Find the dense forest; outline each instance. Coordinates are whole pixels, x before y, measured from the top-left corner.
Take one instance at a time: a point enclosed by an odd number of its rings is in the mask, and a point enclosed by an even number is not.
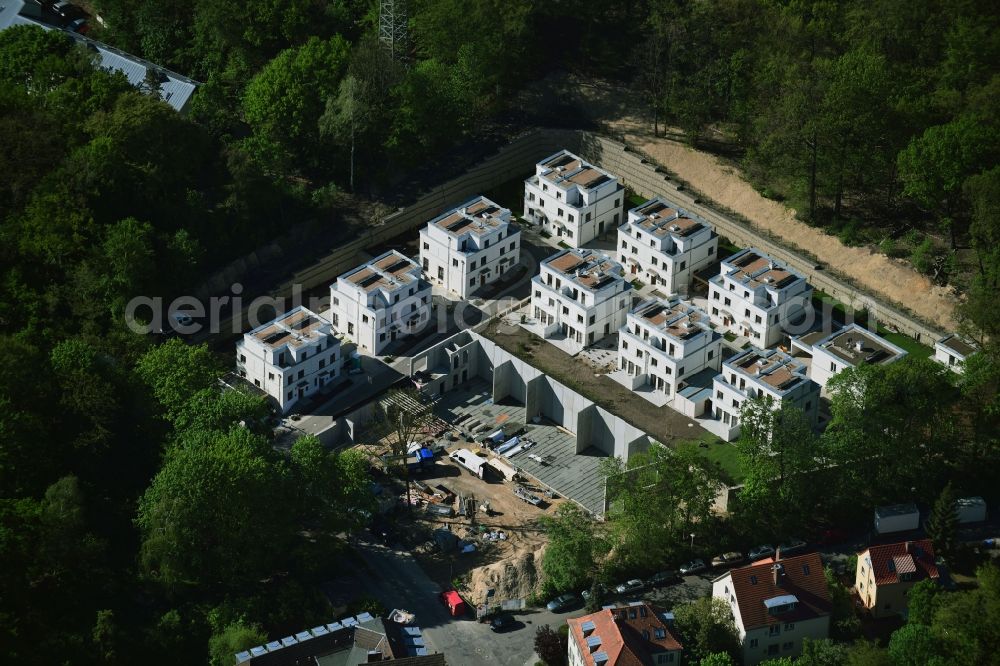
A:
[[[368,499],[367,465],[353,455],[331,455],[307,438],[286,454],[272,450],[260,400],[214,389],[225,360],[175,340],[158,346],[123,326],[124,305],[133,295],[181,295],[221,265],[301,222],[331,219],[336,206],[383,197],[414,176],[439,178],[452,156],[539,123],[575,124],[577,115],[519,105],[519,93],[542,79],[570,74],[602,79],[643,100],[655,131],[678,128],[691,143],[732,155],[768,196],[785,196],[808,218],[852,242],[879,242],[885,252],[905,247],[916,264],[965,290],[966,333],[987,344],[960,387],[923,366],[901,366],[900,375],[880,379],[871,405],[838,405],[828,442],[832,456],[874,439],[870,457],[914,462],[896,477],[848,479],[862,489],[882,482],[934,492],[954,472],[976,491],[996,468],[1000,315],[995,305],[1000,277],[1000,177],[996,100],[1000,97],[1000,20],[991,2],[803,1],[799,0],[643,1],[414,0],[409,3],[408,40],[395,58],[377,40],[378,4],[362,0],[93,0],[105,23],[91,35],[203,82],[187,115],[178,115],[150,90],[133,89],[122,76],[95,69],[91,53],[58,33],[22,26],[0,32],[0,331],[0,597],[0,652],[8,663],[230,663],[234,647],[329,618],[316,584],[345,558],[342,538]],[[914,463],[925,454],[950,459],[954,441],[960,456],[931,475]]]

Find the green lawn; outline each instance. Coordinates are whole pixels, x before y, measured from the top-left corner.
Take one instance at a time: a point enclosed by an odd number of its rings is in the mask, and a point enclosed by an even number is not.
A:
[[[916,358],[928,358],[934,355],[934,351],[932,348],[921,343],[905,335],[899,333],[889,332],[879,327],[879,334],[889,341],[903,349],[910,355]]]
[[[740,468],[735,444],[724,442],[711,433],[705,433],[700,440],[679,443],[676,448],[686,448],[693,449],[700,455],[717,466],[727,481],[738,484],[743,478]],[[708,443],[707,449],[698,445],[702,443]]]
[[[636,207],[646,202],[647,200],[646,198],[634,193],[632,193],[627,196],[626,200],[628,204],[629,209]]]

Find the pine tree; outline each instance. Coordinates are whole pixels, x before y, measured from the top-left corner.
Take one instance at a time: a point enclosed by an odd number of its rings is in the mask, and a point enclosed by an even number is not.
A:
[[[955,509],[955,499],[951,484],[947,483],[934,505],[927,524],[927,533],[932,540],[937,553],[946,556],[953,554],[955,546],[958,520]]]

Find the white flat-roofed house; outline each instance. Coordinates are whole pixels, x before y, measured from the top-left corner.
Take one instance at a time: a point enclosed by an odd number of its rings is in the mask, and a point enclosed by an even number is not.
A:
[[[977,349],[973,343],[955,334],[949,334],[935,343],[935,351],[934,360],[942,364],[957,373],[964,373],[964,364],[968,357],[975,353]]]
[[[480,195],[430,221],[420,232],[420,258],[422,269],[429,279],[465,299],[483,286],[495,281],[518,262],[520,247],[520,229],[511,222],[511,211]]]
[[[686,293],[693,273],[710,264],[716,259],[718,236],[706,222],[662,198],[656,198],[630,210],[626,222],[618,228],[618,258],[627,272],[650,284],[663,286],[668,293]]]
[[[708,368],[718,371],[721,364],[722,337],[709,327],[707,314],[690,304],[675,297],[667,301],[655,299],[644,301],[628,313],[625,326],[619,331],[619,352],[618,367],[630,376],[632,390],[646,384],[671,399],[676,395],[679,384],[686,378]]]
[[[802,410],[812,425],[817,423],[820,392],[820,386],[807,376],[807,368],[802,362],[779,350],[763,350],[750,348],[732,357],[723,363],[721,372],[713,381],[712,407],[714,418],[721,422],[721,430],[717,433],[729,442],[739,436],[741,411],[744,402],[748,399],[760,396],[770,396],[773,400],[773,408],[777,409],[786,404],[790,404]]]
[[[422,278],[419,264],[397,251],[391,250],[340,276],[331,287],[331,321],[335,329],[357,343],[360,349],[374,355],[380,354],[386,346],[401,336],[414,332],[417,327],[429,320],[431,304],[431,284]]]
[[[540,273],[532,279],[531,311],[539,326],[543,338],[563,337],[566,351],[575,354],[605,337],[618,331],[624,323],[631,300],[632,285],[624,279],[621,266],[601,253],[588,249],[566,249],[541,262]]]
[[[525,180],[524,218],[540,226],[543,230],[573,247],[579,247],[607,232],[615,230],[621,224],[624,189],[616,177],[586,162],[564,149],[536,164],[536,174]]]
[[[245,334],[236,347],[238,374],[265,392],[276,401],[283,413],[288,411],[300,400],[317,392],[340,375],[343,363],[339,341],[327,320],[304,307],[300,306]]]
[[[812,360],[809,372],[810,378],[825,389],[830,378],[847,368],[875,364],[882,365],[895,362],[906,356],[907,352],[876,334],[855,323],[844,327],[812,345]]]
[[[709,306],[712,323],[730,328],[736,335],[747,336],[754,346],[763,348],[777,345],[786,331],[794,333],[793,326],[805,318],[811,308],[812,288],[802,275],[754,248],[747,248],[722,261],[719,275],[712,277],[709,286]]]

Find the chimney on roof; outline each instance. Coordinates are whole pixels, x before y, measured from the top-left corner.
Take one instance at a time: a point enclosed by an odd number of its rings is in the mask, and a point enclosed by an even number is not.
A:
[[[775,561],[771,568],[773,584],[776,587],[781,587],[782,584],[781,579],[784,574],[783,569],[783,565]]]
[[[913,542],[911,541],[906,541],[905,544],[905,552],[908,554],[912,554],[913,548]]]
[[[859,352],[863,351],[863,342],[860,340],[855,343],[854,342],[854,347],[857,352]]]
[[[780,545],[775,549],[774,561],[777,562],[781,559],[781,549]]]

